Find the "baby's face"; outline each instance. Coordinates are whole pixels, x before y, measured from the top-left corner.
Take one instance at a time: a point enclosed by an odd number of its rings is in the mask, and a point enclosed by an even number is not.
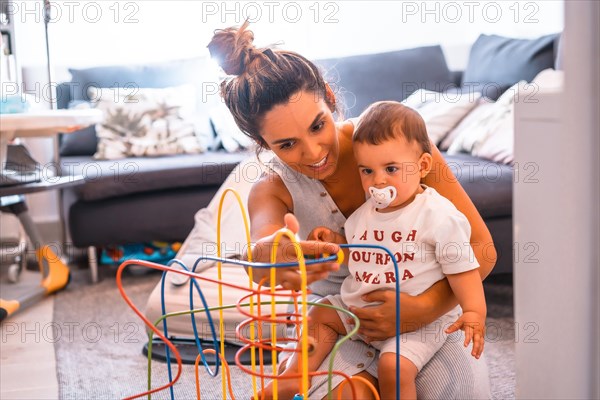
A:
[[[396,190],[396,199],[387,207],[379,211],[383,212],[389,212],[403,207],[411,202],[417,194],[422,191],[420,186],[421,178],[425,176],[429,168],[431,155],[422,153],[417,142],[409,143],[402,137],[388,140],[380,144],[376,145],[365,143],[354,143],[354,151],[362,183],[363,190],[369,195],[369,188],[374,187],[381,189],[392,185]]]

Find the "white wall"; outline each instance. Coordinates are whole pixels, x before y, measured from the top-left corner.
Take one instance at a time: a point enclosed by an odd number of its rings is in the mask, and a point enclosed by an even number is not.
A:
[[[215,29],[240,24],[249,16],[259,46],[282,41],[284,47],[295,50],[311,58],[318,58],[375,52],[440,43],[446,46],[469,45],[482,33],[493,33],[516,37],[532,37],[563,30],[563,1],[428,1],[218,1],[144,1],[52,1],[53,19],[50,26],[50,39],[53,58],[56,65],[80,66],[160,60],[191,57],[206,53],[206,45]],[[19,1],[21,21],[31,29],[20,40],[28,45],[18,48],[22,66],[44,63],[42,17],[42,1]]]
[[[64,67],[78,67],[130,63],[143,63],[192,57],[208,53],[206,47],[215,29],[242,24],[246,17],[251,20],[257,46],[282,42],[281,47],[292,49],[311,58],[320,58],[386,51],[435,44],[442,44],[451,70],[466,67],[469,47],[481,32],[516,37],[533,37],[561,31],[563,26],[563,1],[284,1],[169,1],[165,0],[107,1],[52,1],[52,20],[49,26],[50,47],[57,80],[68,80]],[[18,62],[37,76],[29,80],[44,80],[45,44],[41,0],[16,0]],[[32,200],[32,213],[35,220],[57,219],[56,202],[51,194],[37,194]],[[51,161],[51,150],[48,144],[34,138],[31,143],[34,154],[44,162]]]

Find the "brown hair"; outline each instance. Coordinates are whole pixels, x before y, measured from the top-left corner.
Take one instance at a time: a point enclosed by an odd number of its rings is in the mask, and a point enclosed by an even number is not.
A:
[[[382,101],[371,104],[361,115],[359,121],[353,135],[353,142],[366,143],[376,145],[380,144],[385,141],[399,137],[404,137],[408,143],[416,141],[421,148],[422,152],[431,154],[431,146],[424,121],[420,115],[414,110],[399,103],[394,101]]]
[[[318,68],[306,58],[294,52],[268,48],[257,49],[252,43],[254,39],[254,33],[247,29],[248,20],[240,28],[232,27],[216,31],[208,46],[211,56],[218,61],[226,74],[231,75],[221,83],[221,94],[234,119],[241,130],[263,148],[268,147],[259,132],[265,114],[277,105],[286,103],[294,95],[301,91],[309,91],[323,98],[333,112],[335,108],[334,99],[326,95],[326,84]]]

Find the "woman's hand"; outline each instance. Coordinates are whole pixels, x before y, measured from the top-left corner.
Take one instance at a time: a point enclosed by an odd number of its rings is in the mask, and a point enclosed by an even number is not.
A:
[[[276,268],[276,284],[279,284],[286,289],[301,290],[301,276],[299,271],[299,267]],[[252,261],[268,263],[271,261],[271,254],[277,232],[258,240],[255,244],[252,250]],[[336,244],[316,241],[300,241],[300,246],[304,254],[319,257],[324,253],[333,254],[338,252],[340,248]],[[330,272],[339,269],[339,265],[335,262],[329,262],[310,265],[306,265],[307,275],[307,284],[326,278]],[[295,247],[286,235],[281,235],[277,250],[276,260],[281,263],[294,262],[298,260]],[[265,285],[269,284],[270,268],[253,268],[253,279],[257,284],[266,277]],[[285,219],[285,228],[289,229],[292,233],[297,234],[299,228],[299,224],[296,218],[293,214],[286,214]]]
[[[361,308],[352,306],[348,309],[359,318],[360,322],[359,333],[364,336],[367,342],[384,340],[395,336],[396,330],[395,320],[396,321],[395,291],[389,290],[378,290],[366,294],[362,296],[362,300],[368,303],[380,303],[379,305],[363,307]],[[354,319],[348,319],[348,322],[353,323]],[[401,302],[404,294],[401,294]]]
[[[357,307],[350,307],[350,311],[356,315],[360,321],[359,333],[366,337],[367,342],[376,341],[380,341],[396,336],[396,316],[395,291],[391,290],[378,290],[366,294],[362,296],[363,301],[370,303],[373,302],[382,304],[373,306],[369,306],[361,308]],[[423,314],[427,308],[426,299],[419,296],[412,296],[405,293],[400,293],[400,333],[404,333],[413,331],[419,328],[424,324],[422,320]],[[348,322],[352,324],[354,320],[348,318]]]

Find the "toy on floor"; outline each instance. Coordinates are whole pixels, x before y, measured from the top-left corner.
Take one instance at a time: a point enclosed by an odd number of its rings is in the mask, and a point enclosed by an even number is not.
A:
[[[277,353],[283,349],[277,343],[289,341],[299,343],[301,358],[302,371],[287,378],[298,379],[301,391],[294,399],[308,399],[309,377],[326,372],[308,372],[308,354],[309,348],[307,308],[316,304],[307,301],[307,288],[306,265],[343,260],[343,252],[318,259],[306,260],[296,237],[290,230],[282,229],[276,235],[271,256],[271,263],[260,263],[252,262],[251,250],[248,251],[248,261],[221,258],[221,249],[217,248],[217,257],[199,257],[190,269],[177,259],[170,260],[167,266],[141,260],[127,260],[120,265],[116,277],[117,285],[125,301],[150,329],[148,347],[148,390],[127,398],[132,399],[169,389],[172,400],[174,396],[173,386],[182,375],[182,361],[178,350],[169,339],[167,319],[174,316],[190,315],[198,349],[195,365],[197,399],[201,399],[200,390],[199,365],[201,361],[211,377],[217,377],[222,363],[222,389],[223,399],[227,399],[227,391],[234,400],[228,364],[223,356],[225,346],[223,309],[236,307],[239,312],[247,317],[236,329],[237,338],[246,344],[236,353],[236,366],[252,377],[252,397],[258,399],[258,393],[265,385],[265,379],[273,379],[274,398],[277,399],[277,381],[282,378],[278,376]],[[161,286],[162,317],[153,323],[147,319],[128,297],[122,285],[122,271],[132,264],[163,271]],[[190,291],[190,309],[167,314],[164,299],[165,276],[167,272],[189,277]],[[264,287],[253,282],[253,268],[270,268],[270,282],[275,282],[276,268],[298,266],[301,276],[301,290],[297,292],[274,286]],[[161,339],[167,347],[167,366],[169,383],[152,389],[151,370],[152,343],[154,335]],[[336,374],[345,377],[341,385],[349,384],[355,398],[357,381],[368,386],[376,398],[379,398],[376,388],[362,377],[349,377],[342,372],[333,370],[333,361],[340,345],[358,331],[359,319],[348,311],[338,309],[354,319],[356,327],[339,341],[333,349],[329,367],[329,392],[332,387],[332,376]],[[225,262],[247,267],[249,282],[247,288],[222,281],[221,267]],[[194,313],[204,312],[210,328],[216,355],[214,349],[203,349],[198,335]],[[235,196],[243,216],[248,248],[251,249],[248,220],[240,196],[232,189],[226,189],[222,195],[219,207],[216,243],[221,243],[221,213],[225,197],[230,193]],[[275,263],[277,248],[283,235],[293,244],[298,259],[298,263]],[[217,261],[218,274],[216,280],[204,277],[195,272],[197,265],[204,260]],[[218,306],[209,307],[199,283],[218,285]],[[236,304],[224,305],[222,296],[224,288],[234,288],[248,292]],[[278,324],[296,324],[296,338],[278,338],[276,330]],[[271,352],[273,374],[264,373],[263,352]],[[293,304],[294,312],[287,314],[276,313],[276,304]],[[245,367],[240,361],[240,356],[249,350],[251,358],[251,367]],[[217,336],[211,312],[219,312],[220,337]],[[216,360],[213,370],[207,362],[205,354],[215,354]],[[177,361],[177,371],[173,377],[170,359],[170,351]],[[194,308],[194,289],[202,303],[202,308]],[[270,305],[271,313],[263,314],[260,305]],[[397,297],[397,331],[399,331],[399,295]],[[270,332],[265,339],[262,332],[265,325],[270,327]],[[359,247],[382,247],[363,245]],[[163,332],[157,327],[162,324]]]
[[[149,261],[161,264],[165,264],[174,258],[181,247],[181,242],[176,242],[172,243],[156,241],[148,243],[134,244],[115,246],[109,246],[103,249],[101,254],[100,261],[101,264],[119,264],[125,261],[134,259],[139,260]]]

